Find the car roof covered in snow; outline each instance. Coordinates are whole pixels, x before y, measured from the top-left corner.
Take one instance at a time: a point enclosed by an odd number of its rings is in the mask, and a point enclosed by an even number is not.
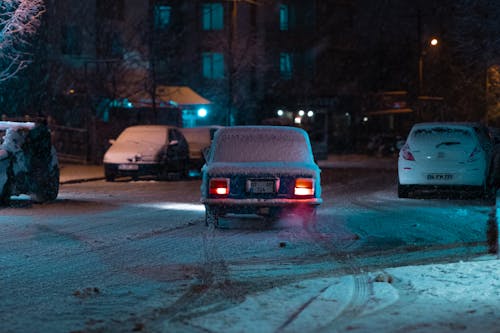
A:
[[[218,162],[270,162],[274,161],[289,162],[307,162],[309,163],[314,161],[309,140],[308,134],[302,129],[294,127],[280,126],[235,126],[222,128],[215,132],[213,150],[211,153],[210,160]]]
[[[31,129],[35,127],[35,123],[33,122],[24,122],[4,121],[0,121],[0,130],[15,129],[22,128]]]

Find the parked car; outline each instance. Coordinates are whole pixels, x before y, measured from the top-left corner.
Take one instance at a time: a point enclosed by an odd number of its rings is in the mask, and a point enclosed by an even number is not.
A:
[[[56,152],[51,142],[51,135],[49,129],[44,123],[26,122],[14,122],[0,121],[0,204],[7,204],[12,196],[17,196],[23,194],[31,196],[32,200],[36,202],[43,202],[55,200],[57,197],[59,189],[59,166]]]
[[[404,138],[398,135],[390,133],[383,133],[372,136],[366,146],[366,150],[368,154],[373,155],[380,157],[387,156],[396,156],[404,142]]]
[[[127,176],[136,179],[142,176],[155,176],[159,178],[164,178],[174,174],[186,177],[188,173],[189,157],[188,144],[182,132],[176,126],[158,125],[139,125],[126,128],[115,140],[110,140],[111,147],[104,153],[103,161],[106,181],[114,181],[116,177]]]
[[[494,188],[491,177],[492,153],[493,143],[486,127],[475,123],[457,123],[437,122],[435,123],[420,123],[413,126],[404,145],[400,151],[398,162],[398,196],[405,199],[412,191],[430,189],[470,190],[481,194],[489,200],[494,194]]]
[[[182,128],[180,129],[183,134],[188,142],[189,152],[190,169],[193,170],[200,171],[202,166],[205,162],[204,153],[210,146],[215,133],[218,129],[222,127],[217,125],[211,125],[209,126],[204,126],[189,128]]]
[[[238,126],[221,128],[216,132],[205,164],[202,169],[201,202],[205,205],[206,211],[205,221],[207,225],[212,224],[217,227],[220,218],[228,214],[259,214],[272,221],[287,213],[297,214],[303,217],[305,222],[309,223],[315,220],[317,206],[322,204],[320,178],[320,169],[314,160],[308,135],[305,131],[299,128],[282,126]]]

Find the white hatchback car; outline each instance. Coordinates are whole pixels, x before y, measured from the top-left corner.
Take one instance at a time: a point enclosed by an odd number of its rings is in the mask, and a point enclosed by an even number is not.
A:
[[[177,173],[182,177],[186,177],[188,173],[189,157],[188,144],[184,136],[177,127],[164,125],[139,125],[126,128],[118,137],[116,140],[110,140],[111,146],[104,155],[103,161],[106,181],[114,181],[116,177],[129,176],[135,179],[141,176],[156,176],[162,178],[167,177],[171,173]]]
[[[475,123],[465,123],[436,122],[432,123],[423,123],[415,124],[411,130],[404,145],[399,152],[398,167],[398,197],[406,199],[413,190],[436,190],[440,189],[459,190],[471,190],[479,193],[489,200],[494,194],[494,189],[491,181],[490,172],[492,157],[492,141],[485,126]]]

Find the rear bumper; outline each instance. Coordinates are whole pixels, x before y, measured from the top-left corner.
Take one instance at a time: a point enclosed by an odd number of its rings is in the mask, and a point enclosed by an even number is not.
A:
[[[285,208],[289,212],[299,212],[305,209],[314,208],[320,205],[322,202],[322,198],[311,198],[307,199],[202,199],[201,202],[206,205],[216,210],[219,214],[223,215],[227,213],[244,214],[272,215],[278,212],[285,212]]]
[[[298,206],[305,205],[316,206],[321,204],[323,200],[320,198],[296,199],[275,199],[277,198],[269,199],[234,199],[226,198],[222,199],[216,198],[213,199],[209,198],[207,199],[202,199],[200,202],[206,205],[217,206],[244,206],[267,207],[275,207]]]
[[[413,165],[400,164],[398,170],[399,183],[403,185],[425,185],[448,186],[457,186],[461,185],[474,186],[481,186],[487,181],[486,171],[484,167],[479,167],[475,166],[456,168],[452,169],[448,168],[433,169],[429,168],[424,168]],[[429,175],[441,175],[437,180],[435,176],[433,180]]]
[[[120,176],[140,176],[153,175],[157,175],[160,170],[160,164],[134,164],[138,168],[135,170],[120,170],[119,167],[122,164],[105,163],[104,165],[106,175],[112,175],[117,177]]]

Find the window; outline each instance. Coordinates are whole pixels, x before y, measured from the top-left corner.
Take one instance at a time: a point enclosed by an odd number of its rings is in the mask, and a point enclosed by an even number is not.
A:
[[[163,5],[156,5],[155,7],[154,20],[155,28],[160,29],[165,29],[170,24],[171,14],[171,6]]]
[[[289,53],[282,52],[284,53],[280,53],[280,77],[283,79],[291,79],[292,75],[292,69],[293,71],[292,64],[292,55]]]
[[[202,5],[202,26],[203,30],[223,30],[223,18],[224,12],[222,3],[213,3],[207,4],[207,3]]]
[[[81,42],[82,38],[82,33],[80,27],[72,25],[67,26],[63,26],[62,31],[62,41],[61,50],[63,54],[74,55],[80,55],[82,52],[82,46]]]
[[[224,59],[222,53],[216,53],[206,52],[202,54],[202,65],[203,77],[211,79],[220,79],[224,77]]]
[[[281,4],[280,7],[280,30],[283,31],[288,31],[289,29],[289,9],[288,5]]]

